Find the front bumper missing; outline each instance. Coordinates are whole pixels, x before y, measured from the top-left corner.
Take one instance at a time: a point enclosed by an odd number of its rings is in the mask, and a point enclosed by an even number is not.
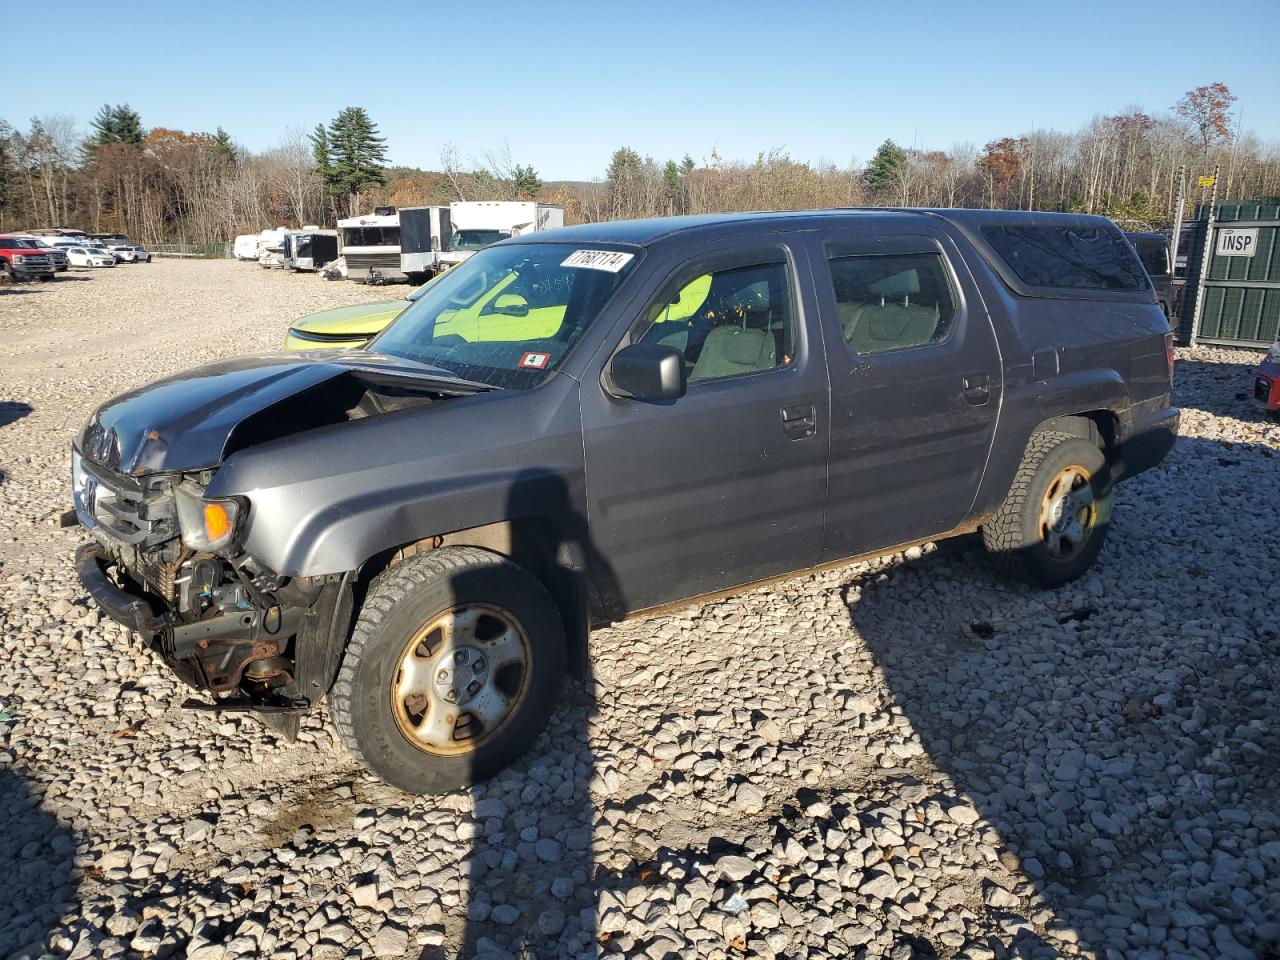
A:
[[[166,628],[166,618],[156,614],[149,601],[144,598],[134,596],[113,583],[107,573],[107,554],[103,547],[96,543],[86,543],[76,550],[75,565],[81,584],[106,615],[118,623],[141,635],[145,641],[150,642]]]
[[[242,692],[241,680],[265,675],[289,683],[293,678],[281,661],[286,643],[297,631],[307,611],[296,607],[254,608],[224,612],[186,623],[171,613],[157,613],[149,597],[115,584],[108,572],[115,563],[103,546],[93,541],[77,548],[75,560],[77,574],[84,588],[108,617],[138,634],[184,682],[193,688],[219,694]],[[310,704],[284,701],[264,690],[257,697],[235,699],[236,708],[301,709]]]

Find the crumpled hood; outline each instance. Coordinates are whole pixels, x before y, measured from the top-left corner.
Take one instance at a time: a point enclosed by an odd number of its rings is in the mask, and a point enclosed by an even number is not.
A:
[[[304,353],[280,353],[235,358],[177,374],[108,400],[91,416],[75,440],[81,455],[116,472],[133,475],[164,471],[192,471],[218,466],[234,429],[249,417],[306,390],[359,369],[374,369],[414,379],[433,379],[427,370],[403,367],[396,359],[364,350],[329,350]]]

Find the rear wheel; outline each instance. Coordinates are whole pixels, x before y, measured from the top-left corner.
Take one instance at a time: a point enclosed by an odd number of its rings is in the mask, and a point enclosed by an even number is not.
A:
[[[984,545],[1003,570],[1021,575],[1044,587],[1056,587],[1079,577],[1092,565],[1103,545],[1109,525],[1111,489],[1107,459],[1095,444],[1076,436],[1054,432],[1034,433],[1007,497],[982,530]]]
[[[330,699],[335,726],[351,753],[384,781],[412,793],[438,793],[480,782],[503,769],[527,750],[550,718],[565,669],[565,640],[557,607],[540,583],[525,570],[503,557],[472,547],[448,547],[412,558],[390,569],[375,582],[361,612]]]

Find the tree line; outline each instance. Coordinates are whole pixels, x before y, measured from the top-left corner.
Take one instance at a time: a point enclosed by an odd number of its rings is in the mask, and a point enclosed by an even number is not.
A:
[[[71,225],[97,232],[120,231],[141,242],[223,243],[236,234],[278,225],[333,224],[339,217],[368,212],[376,205],[412,206],[478,199],[539,199],[564,205],[567,223],[690,213],[840,206],[959,206],[1074,211],[1103,214],[1131,227],[1161,227],[1171,222],[1180,170],[1191,175],[1190,202],[1205,198],[1196,178],[1220,168],[1219,197],[1280,196],[1280,146],[1233,128],[1234,94],[1221,82],[1191,89],[1165,112],[1149,113],[1137,109],[1096,117],[1077,131],[1031,130],[976,145],[964,143],[938,150],[885,141],[866,164],[812,164],[792,159],[784,149],[763,150],[753,161],[726,160],[713,148],[706,157],[656,160],[630,147],[617,148],[601,178],[589,183],[545,183],[534,167],[514,162],[507,147],[465,160],[453,144],[443,145],[436,170],[387,166],[387,144],[366,110],[352,106],[310,131],[287,129],[279,145],[256,154],[237,145],[228,131],[196,132],[146,126],[128,105],[104,105],[83,135],[69,117],[34,117],[23,131],[0,120],[0,230]]]

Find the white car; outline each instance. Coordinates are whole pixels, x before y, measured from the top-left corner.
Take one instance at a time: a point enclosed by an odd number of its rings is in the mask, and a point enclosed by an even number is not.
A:
[[[69,261],[72,266],[89,268],[100,267],[113,267],[117,264],[114,255],[105,249],[98,247],[91,247],[77,246],[63,248]]]
[[[150,263],[152,259],[152,254],[139,245],[132,245],[130,249],[134,252],[136,262],[141,262]]]
[[[118,262],[135,262],[138,258],[136,250],[132,245],[121,243],[111,243],[104,246],[113,254]]]

